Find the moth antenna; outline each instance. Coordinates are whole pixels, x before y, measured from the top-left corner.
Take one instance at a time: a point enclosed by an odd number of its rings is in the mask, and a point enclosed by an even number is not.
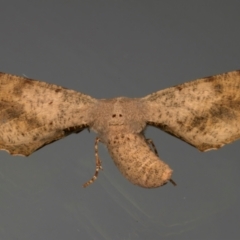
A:
[[[84,189],[85,188],[91,184],[96,180],[98,176],[99,170],[103,170],[101,163],[101,160],[99,159],[98,152],[98,143],[100,140],[101,139],[97,137],[95,140],[95,147],[94,145],[95,151],[96,167],[94,176],[88,181],[84,184],[83,185]]]
[[[151,139],[146,139],[147,143],[151,146],[156,155],[159,157],[157,150],[155,145]],[[177,186],[176,182],[174,180],[170,179],[169,178],[169,182],[170,182],[175,186]]]

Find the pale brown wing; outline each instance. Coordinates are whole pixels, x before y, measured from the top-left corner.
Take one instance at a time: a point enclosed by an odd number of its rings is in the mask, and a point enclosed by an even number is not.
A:
[[[146,103],[148,110],[146,120],[149,125],[153,125],[181,139],[202,151],[213,149],[217,149],[228,143],[240,138],[240,71],[235,71],[200,79],[156,92],[141,99]]]
[[[11,154],[18,154],[26,156],[43,146],[66,136],[73,132],[78,132],[89,125],[90,121],[89,113],[90,113],[92,107],[96,104],[97,100],[89,96],[58,86],[22,77],[10,75],[4,73],[0,73],[0,149],[8,151]]]

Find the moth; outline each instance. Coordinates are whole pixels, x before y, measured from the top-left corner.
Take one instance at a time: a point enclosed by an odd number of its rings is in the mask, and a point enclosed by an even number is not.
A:
[[[173,170],[159,158],[155,147],[152,141],[145,138],[144,130],[148,125],[156,127],[180,139],[202,151],[217,149],[228,143],[232,142],[240,137],[240,70],[200,79],[155,92],[142,98],[135,98],[119,97],[111,99],[96,99],[90,96],[52,84],[4,73],[0,73],[0,149],[8,151],[11,155],[22,155],[27,156],[42,147],[73,133],[78,133],[87,127],[97,133],[95,148],[96,167],[94,176],[84,184],[84,188],[92,183],[97,177],[102,167],[98,154],[98,142],[105,144],[115,164],[123,175],[133,184],[146,188],[154,188],[164,185],[169,181],[176,184],[171,178]]]

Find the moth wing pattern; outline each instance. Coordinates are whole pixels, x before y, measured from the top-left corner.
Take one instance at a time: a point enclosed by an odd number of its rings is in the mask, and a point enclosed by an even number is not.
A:
[[[153,125],[182,140],[192,145],[201,151],[205,151],[213,149],[218,149],[224,145],[240,138],[240,71],[233,71],[226,73],[204,78],[189,82],[159,91],[146,96],[141,100],[146,104],[148,111],[146,115],[146,120],[149,125]]]
[[[27,156],[38,149],[52,142],[60,139],[72,133],[79,132],[88,126],[90,119],[89,114],[89,110],[95,105],[97,100],[87,95],[52,84],[29,79],[4,73],[0,73],[0,149],[5,150],[14,155],[22,155]]]

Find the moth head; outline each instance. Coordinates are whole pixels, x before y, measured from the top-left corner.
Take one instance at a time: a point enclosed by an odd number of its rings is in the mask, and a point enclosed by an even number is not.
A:
[[[109,126],[119,126],[124,125],[125,119],[126,118],[125,115],[124,111],[123,111],[121,106],[115,105],[114,106],[113,110],[110,114],[109,119],[109,123],[108,121]]]
[[[144,129],[146,125],[146,121],[144,119],[144,107],[142,103],[137,99],[132,99],[124,97],[118,97],[120,98],[108,99],[101,99],[92,111],[92,119],[95,119],[89,127],[101,135],[110,132],[123,132],[123,131],[139,133]]]
[[[115,128],[125,130],[131,132],[140,132],[145,128],[145,124],[143,111],[143,107],[140,102],[136,99],[132,99],[124,97],[119,97],[114,102],[110,112],[109,113],[108,124],[109,128]]]

